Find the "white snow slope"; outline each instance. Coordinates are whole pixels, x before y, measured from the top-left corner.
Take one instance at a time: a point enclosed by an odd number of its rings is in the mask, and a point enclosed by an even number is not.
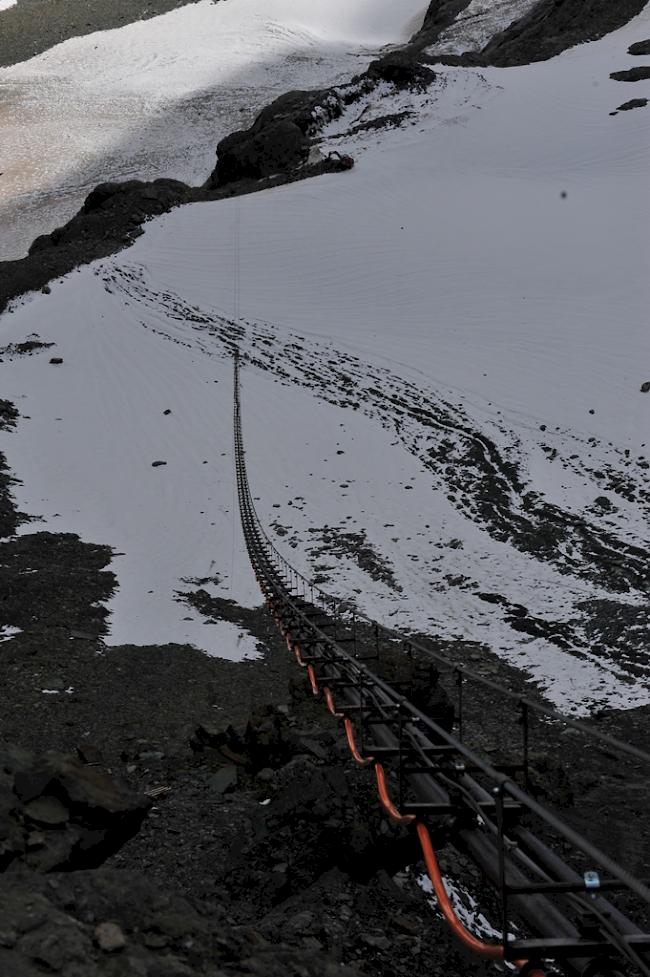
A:
[[[361,610],[395,626],[481,642],[533,677],[553,703],[578,713],[602,703],[622,707],[648,703],[648,438],[650,398],[638,389],[650,376],[647,171],[650,115],[643,109],[609,117],[631,88],[609,80],[609,72],[634,63],[625,50],[650,30],[648,10],[623,30],[542,64],[504,70],[442,69],[428,94],[406,97],[383,85],[329,128],[324,143],[353,152],[355,170],[229,201],[185,207],[153,222],[132,249],[66,277],[48,295],[33,295],[0,320],[2,343],[23,341],[34,333],[55,344],[64,365],[49,366],[49,352],[0,362],[3,396],[15,401],[23,416],[0,445],[21,482],[15,492],[20,509],[43,516],[45,526],[115,546],[119,591],[112,603],[112,643],[190,641],[212,653],[231,654],[226,636],[178,600],[177,593],[208,577],[207,590],[249,605],[260,599],[245,555],[235,509],[231,443],[232,377],[227,347],[235,336],[250,357],[243,374],[243,408],[249,473],[261,516],[298,567],[327,577],[330,591],[357,595]],[[413,113],[398,129],[347,135],[356,122],[399,110]],[[239,239],[241,294],[234,296],[235,239]],[[235,330],[228,320],[239,300],[242,320]],[[354,542],[366,546],[366,560],[355,559]]]
[[[402,0],[398,5],[376,0],[231,0],[224,2],[201,1],[155,18],[69,40],[30,60],[0,71],[0,261],[22,255],[35,237],[72,217],[91,188],[102,180],[169,177],[203,184],[214,166],[217,141],[230,132],[249,124],[260,108],[287,90],[331,85],[364,69],[376,48],[408,38],[421,25],[427,0]]]

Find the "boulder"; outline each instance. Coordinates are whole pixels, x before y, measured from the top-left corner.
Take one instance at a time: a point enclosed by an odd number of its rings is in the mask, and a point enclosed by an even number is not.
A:
[[[633,43],[628,49],[628,54],[635,56],[645,56],[650,55],[650,38],[645,40]]]
[[[222,140],[218,146],[217,185],[223,185],[245,179],[258,179],[278,173],[296,168],[306,161],[309,153],[309,140],[295,123],[289,120],[277,120],[257,131],[236,132]]]
[[[130,196],[136,196],[145,201],[158,203],[165,209],[171,206],[187,192],[187,186],[179,181],[168,179],[158,179],[149,183],[137,180],[132,180],[121,182],[107,182],[100,184],[92,190],[85,201],[81,212],[87,214],[100,209],[106,209],[108,205],[114,203],[115,198]]]
[[[650,79],[650,66],[635,66],[633,68],[610,73],[610,78],[614,80],[626,82],[635,82]]]
[[[245,728],[237,729],[231,725],[222,730],[203,722],[197,729],[189,742],[194,752],[215,751],[220,762],[226,764],[218,773],[217,786],[225,783],[224,790],[230,786],[230,781],[236,772],[236,767],[242,767],[253,774],[264,769],[277,770],[298,753],[310,752],[301,741],[300,736],[293,730],[285,713],[276,707],[269,705],[255,710]]]
[[[618,107],[616,111],[619,112],[628,111],[636,108],[640,108],[644,107],[648,105],[648,98],[638,98],[636,99],[632,99],[622,104]]]
[[[316,126],[340,113],[341,109],[339,99],[323,91],[292,91],[277,99],[261,111],[249,129],[237,131],[224,138],[217,146],[217,165],[208,182],[208,186],[219,187],[241,180],[255,180],[281,173],[291,172],[307,162],[310,149],[310,136]]]
[[[367,70],[367,74],[372,80],[389,82],[400,88],[414,88],[420,90],[426,89],[436,78],[435,72],[430,68],[420,63],[407,53],[398,51],[386,55],[370,64]]]
[[[39,871],[66,870],[98,866],[137,831],[151,804],[148,798],[125,789],[94,768],[62,754],[48,753],[40,757],[12,748],[0,754],[0,870],[18,860]]]

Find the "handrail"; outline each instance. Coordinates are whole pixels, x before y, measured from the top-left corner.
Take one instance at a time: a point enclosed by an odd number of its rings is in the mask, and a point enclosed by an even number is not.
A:
[[[314,695],[323,694],[330,712],[343,720],[349,748],[357,763],[374,766],[381,802],[392,817],[416,825],[422,843],[421,819],[415,815],[401,813],[390,798],[383,766],[376,758],[362,756],[356,745],[353,725],[346,713],[349,708],[363,708],[353,699],[336,709],[330,686],[331,674],[319,684],[317,672],[296,635],[307,634],[310,642],[320,649],[318,658],[368,689],[368,696],[386,728],[390,730],[390,716],[400,715],[400,750],[387,749],[389,754],[401,751],[402,732],[417,754],[435,750],[434,743],[441,743],[464,761],[455,767],[461,794],[468,794],[471,809],[478,810],[481,797],[491,797],[473,778],[464,773],[465,764],[484,775],[493,786],[493,802],[497,815],[496,824],[482,815],[472,832],[481,834],[478,824],[483,824],[498,859],[504,912],[504,923],[508,924],[505,906],[508,889],[505,870],[511,856],[548,879],[528,856],[520,853],[504,835],[504,799],[506,795],[541,820],[552,831],[613,876],[607,888],[624,887],[650,906],[650,889],[580,835],[462,742],[407,700],[360,661],[351,656],[307,614],[298,597],[291,593],[284,578],[299,580],[318,591],[325,599],[326,605],[339,607],[341,603],[326,595],[295,570],[278,551],[266,532],[256,511],[249,486],[244,457],[239,390],[239,362],[235,359],[235,446],[238,495],[246,543],[255,573],[274,617],[298,663],[305,666]],[[612,932],[611,946],[627,951],[644,975],[650,971],[633,948],[638,944],[643,948],[650,939],[598,894],[599,915],[623,924],[627,937],[618,939]],[[560,934],[578,957],[585,945],[596,954],[593,944],[568,935],[577,932],[548,904],[551,917],[556,919]],[[554,712],[516,695],[492,682],[463,669],[473,679],[547,715]],[[615,746],[619,743],[616,739],[592,730],[557,713],[557,718]],[[486,944],[489,954],[502,959],[508,948],[507,925],[503,925],[504,946]],[[411,641],[414,647],[458,670],[454,663]],[[512,893],[541,892],[538,886],[518,887],[516,883]],[[589,891],[586,879],[584,889],[571,885],[572,899],[579,899],[579,893]],[[621,744],[638,759],[650,759],[648,754]],[[544,891],[566,891],[566,886],[555,886],[552,880],[543,887]],[[526,961],[510,961],[538,976]],[[433,772],[424,775],[440,795]],[[512,866],[507,869],[516,882],[522,873]],[[538,846],[548,854],[553,854],[538,840]],[[423,844],[423,852],[429,869],[429,860]],[[530,895],[531,901],[545,898]],[[520,941],[521,948],[525,949],[526,941]],[[449,780],[441,775],[441,784]],[[521,897],[516,896],[517,903],[521,906]]]
[[[407,643],[413,648],[426,656],[492,691],[496,692],[520,706],[523,705],[538,715],[555,720],[638,760],[650,764],[650,752],[641,749],[619,738],[592,728],[580,721],[564,714],[558,710],[530,698],[519,694],[469,668],[465,665],[459,664],[441,652],[428,648],[412,636],[373,621],[355,607],[354,616],[357,623],[362,622],[370,628],[378,627],[382,634],[391,639]],[[312,592],[320,597],[325,606],[349,609],[349,602],[338,600],[292,566],[280,552],[268,535],[251,500],[251,506],[259,529],[268,544],[280,562]]]

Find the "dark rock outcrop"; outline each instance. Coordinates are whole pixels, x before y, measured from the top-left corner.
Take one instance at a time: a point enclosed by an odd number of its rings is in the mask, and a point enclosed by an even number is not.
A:
[[[609,77],[613,80],[627,82],[635,82],[650,79],[650,66],[636,66],[632,68],[611,73]]]
[[[80,237],[95,237],[98,225],[102,227],[107,242],[129,233],[134,237],[141,233],[140,224],[145,220],[166,212],[186,199],[190,188],[179,181],[161,179],[149,183],[133,180],[122,183],[102,183],[90,193],[78,214],[67,224],[49,234],[38,237],[29,249],[29,257],[55,248],[64,248],[77,242]],[[19,264],[7,261],[6,265]]]
[[[618,106],[617,111],[609,114],[615,114],[618,112],[629,111],[636,108],[641,108],[648,105],[648,98],[640,98],[636,99],[632,99]]]
[[[646,0],[617,0],[616,4],[608,0],[541,0],[532,10],[490,41],[480,54],[485,64],[500,66],[524,64],[548,59],[573,46],[602,37],[626,24],[644,8]]]
[[[457,65],[474,66],[488,65],[505,66],[521,65],[548,59],[573,46],[600,38],[626,24],[644,8],[646,0],[617,0],[616,4],[608,0],[541,0],[530,11],[493,38],[481,51],[469,52],[461,56],[441,56],[435,61]],[[468,0],[432,0],[421,30],[411,39],[410,49],[419,51],[435,43],[441,34],[468,5]],[[640,47],[632,53],[645,53]]]
[[[650,55],[650,39],[649,39],[633,43],[628,49],[628,54],[635,56],[643,56]]]
[[[435,31],[440,32],[448,28],[469,5],[472,0],[431,0],[424,19],[422,31]]]
[[[309,141],[307,137],[294,122],[288,119],[280,119],[262,127],[231,134],[219,143],[218,150],[219,160],[216,171],[216,185],[221,186],[243,179],[257,179],[287,170],[295,169],[305,162],[309,153]]]
[[[107,182],[99,185],[93,189],[86,199],[81,212],[86,215],[101,209],[107,209],[115,204],[119,205],[120,198],[131,198],[132,194],[140,201],[143,206],[162,212],[174,206],[186,193],[188,189],[187,185],[179,181],[170,179],[159,179],[149,183],[136,180],[121,182]]]
[[[175,180],[157,180],[150,183],[139,181],[103,184],[93,190],[78,213],[67,224],[35,239],[26,257],[14,261],[0,262],[0,312],[11,299],[31,290],[40,289],[46,290],[47,283],[80,265],[114,253],[133,242],[142,232],[142,224],[153,217],[160,215],[191,198],[190,188]]]
[[[98,866],[137,832],[150,806],[148,798],[123,788],[103,774],[71,757],[56,753],[47,753],[40,757],[16,748],[9,748],[0,755],[0,871],[19,861],[38,871],[68,870]]]
[[[207,184],[213,187],[220,187],[242,180],[255,180],[298,169],[308,160],[310,146],[310,134],[317,121],[328,115],[332,117],[340,113],[340,104],[334,96],[326,91],[292,91],[280,97],[261,111],[250,128],[232,133],[219,142],[217,149],[217,165]]]
[[[425,65],[419,63],[407,54],[397,51],[386,55],[370,64],[367,70],[367,76],[374,81],[386,81],[393,84],[399,88],[411,88],[423,90],[434,81],[436,76],[433,70]]]
[[[417,839],[404,828],[388,828],[371,781],[366,777],[358,784],[353,770],[345,763],[321,763],[315,758],[300,753],[279,769],[266,788],[272,795],[272,801],[251,824],[252,830],[242,847],[233,850],[218,871],[218,878],[236,901],[250,899],[252,892],[259,906],[267,909],[310,886],[325,872],[337,868],[358,881],[368,881],[383,867],[393,873],[419,858]]]
[[[421,28],[412,39],[412,43],[419,49],[434,44],[441,34],[452,25],[459,15],[468,7],[471,0],[431,0]]]

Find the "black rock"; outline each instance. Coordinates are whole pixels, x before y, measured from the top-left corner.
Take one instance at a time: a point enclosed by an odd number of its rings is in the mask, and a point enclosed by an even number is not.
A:
[[[222,794],[235,787],[236,787],[238,779],[238,768],[233,765],[223,767],[212,776],[209,781],[209,786],[212,791],[218,794]]]
[[[132,180],[121,182],[106,182],[95,187],[87,197],[82,208],[82,213],[87,214],[100,209],[106,209],[113,204],[115,198],[137,196],[140,200],[159,205],[165,211],[187,192],[187,186],[179,181],[168,179],[159,179],[149,183],[137,180]]]
[[[650,39],[645,40],[633,43],[628,49],[628,53],[631,55],[640,56],[650,55]]]
[[[617,108],[617,111],[628,111],[636,108],[640,108],[644,107],[648,105],[648,98],[639,98],[630,100],[624,103]]]
[[[255,132],[235,133],[220,142],[218,148],[219,157],[217,183],[221,185],[244,179],[259,179],[265,176],[296,168],[306,161],[309,151],[309,141],[296,124],[289,120],[278,120]]]
[[[13,861],[23,861],[38,871],[92,867],[100,864],[138,830],[151,802],[145,797],[127,790],[92,768],[71,757],[55,753],[48,753],[38,758],[26,752],[13,749],[3,753],[0,758],[0,838],[4,839],[0,859],[5,867]]]
[[[430,68],[420,63],[407,53],[401,51],[388,54],[370,64],[366,73],[372,80],[381,80],[389,82],[400,88],[414,88],[423,90],[435,80],[435,72]]]
[[[573,46],[602,37],[626,24],[644,8],[646,0],[592,0],[539,0],[528,13],[516,20],[504,31],[492,38],[480,54],[481,61],[486,64],[504,66],[529,63],[548,59]]]
[[[637,66],[633,68],[610,73],[610,78],[614,80],[628,82],[635,82],[650,79],[650,66]]]
[[[220,187],[241,180],[254,180],[295,170],[306,162],[310,148],[310,133],[316,122],[317,114],[321,120],[328,115],[332,117],[341,112],[339,100],[326,92],[316,91],[292,91],[280,97],[262,110],[250,128],[232,133],[219,143],[217,149],[217,166],[209,181],[209,186]]]

